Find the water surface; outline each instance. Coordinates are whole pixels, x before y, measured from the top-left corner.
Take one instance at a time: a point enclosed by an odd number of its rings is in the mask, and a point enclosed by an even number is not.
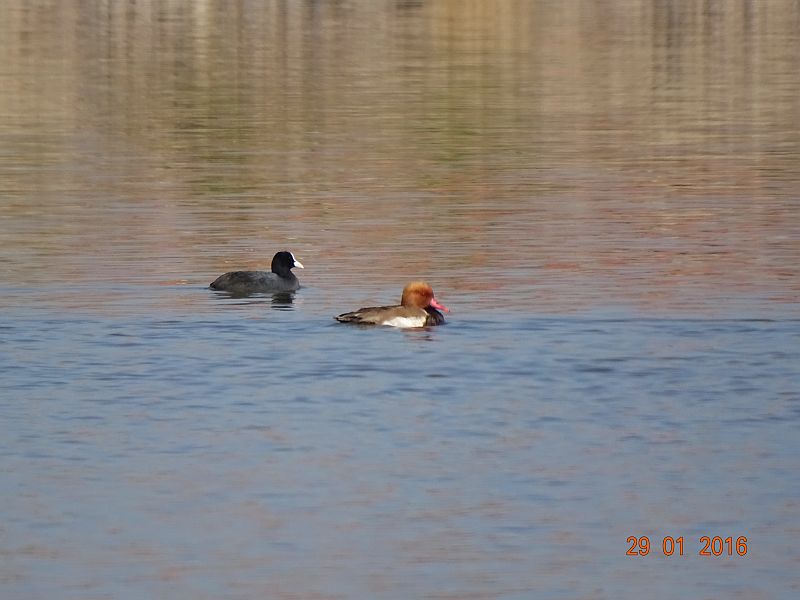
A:
[[[0,381],[0,596],[16,600],[138,598],[407,599],[796,598],[798,591],[800,365],[800,137],[798,127],[800,16],[796,2],[469,2],[8,2],[0,23]],[[447,326],[418,331],[372,330],[337,325],[332,315],[363,306],[396,301],[405,282],[425,277],[452,311]],[[295,296],[233,298],[206,289],[224,270],[267,268],[275,250],[290,248],[306,266]],[[749,539],[746,556],[699,556],[705,535]],[[654,550],[646,557],[626,556],[628,536],[650,536]],[[684,557],[662,555],[661,539],[685,536]]]

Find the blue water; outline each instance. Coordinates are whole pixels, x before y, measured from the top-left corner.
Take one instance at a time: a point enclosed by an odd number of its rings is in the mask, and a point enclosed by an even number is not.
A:
[[[0,600],[533,600],[793,600],[800,596],[800,133],[798,126],[800,7],[797,1],[735,2],[416,0],[102,2],[5,0],[0,18]],[[417,331],[348,328],[332,316],[361,307],[396,302],[405,283],[425,278],[451,312],[446,326]],[[304,287],[292,298],[231,298],[206,287],[224,271],[268,268],[273,253],[288,248],[307,268],[297,273]],[[721,556],[700,556],[702,537],[732,540]],[[628,556],[629,538],[652,540],[648,556]],[[661,551],[666,538],[683,538],[683,557]]]
[[[2,326],[0,433],[3,556],[0,579],[6,598],[617,598],[635,593],[658,598],[704,597],[791,598],[796,591],[797,533],[800,325],[797,319],[663,318],[584,314],[540,316],[468,309],[442,327],[411,331],[349,327],[332,321],[337,308],[315,290],[301,290],[289,304],[267,298],[231,299],[194,286],[178,288],[172,297],[203,297],[205,309],[196,314],[60,315],[19,308]],[[702,536],[747,536],[747,555],[699,557]],[[654,551],[646,557],[625,556],[628,536],[649,535]],[[663,557],[659,542],[664,536],[685,537],[684,556]]]

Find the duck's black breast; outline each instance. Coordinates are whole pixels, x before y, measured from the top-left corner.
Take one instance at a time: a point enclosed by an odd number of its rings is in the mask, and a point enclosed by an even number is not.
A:
[[[444,324],[445,320],[444,316],[441,312],[436,309],[429,306],[425,310],[428,314],[426,321],[426,326],[439,325]]]

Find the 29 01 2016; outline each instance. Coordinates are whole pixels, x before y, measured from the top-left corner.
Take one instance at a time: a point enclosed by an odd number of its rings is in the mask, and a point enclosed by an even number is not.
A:
[[[731,536],[724,537],[720,536],[700,536],[699,541],[699,548],[697,554],[701,556],[745,556],[748,551],[748,540],[746,536],[735,537]],[[627,541],[629,545],[626,555],[631,556],[646,556],[650,553],[652,548],[650,538],[646,536],[628,536]],[[664,536],[661,540],[661,553],[665,556],[684,556],[684,536],[675,537],[671,536]]]

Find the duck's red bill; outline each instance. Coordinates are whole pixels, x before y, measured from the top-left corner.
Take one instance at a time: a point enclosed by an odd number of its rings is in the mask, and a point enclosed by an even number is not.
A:
[[[449,312],[449,309],[445,306],[441,304],[434,298],[430,301],[430,306],[441,311],[445,312]]]

